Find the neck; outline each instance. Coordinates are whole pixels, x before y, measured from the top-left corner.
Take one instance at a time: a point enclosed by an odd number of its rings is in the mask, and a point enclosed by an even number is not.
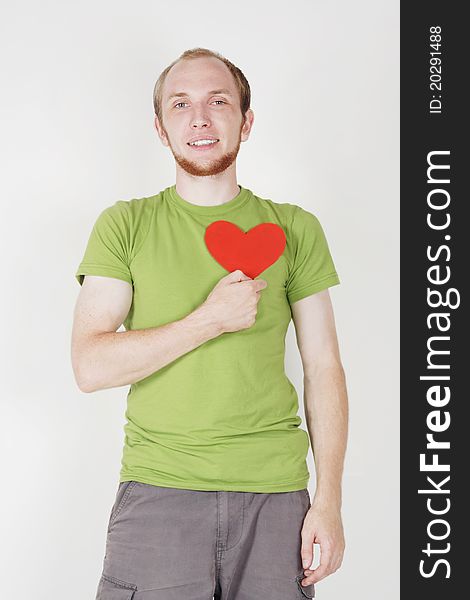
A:
[[[221,173],[213,176],[198,177],[190,175],[176,164],[176,191],[183,199],[191,203],[203,206],[213,206],[222,204],[231,200],[240,192],[237,182],[235,161],[231,166]]]

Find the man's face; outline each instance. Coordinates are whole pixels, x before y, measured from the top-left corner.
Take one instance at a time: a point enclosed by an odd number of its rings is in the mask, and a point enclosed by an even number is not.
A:
[[[169,146],[178,165],[188,173],[194,176],[206,176],[215,175],[224,171],[235,161],[241,142],[248,139],[253,120],[253,112],[249,109],[244,120],[241,113],[239,93],[232,75],[224,63],[213,57],[202,57],[197,59],[183,60],[174,65],[167,75],[162,92],[162,124],[155,117],[155,125],[163,144]],[[206,145],[190,145],[195,139],[218,140]]]

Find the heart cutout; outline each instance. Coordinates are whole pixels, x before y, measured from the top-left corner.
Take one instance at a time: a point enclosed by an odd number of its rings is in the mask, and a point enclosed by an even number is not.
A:
[[[258,224],[246,233],[230,221],[219,220],[212,223],[205,230],[205,243],[210,253],[217,262],[230,272],[239,269],[253,279],[275,262],[283,253],[286,243],[286,237],[283,229],[277,224],[269,222]]]

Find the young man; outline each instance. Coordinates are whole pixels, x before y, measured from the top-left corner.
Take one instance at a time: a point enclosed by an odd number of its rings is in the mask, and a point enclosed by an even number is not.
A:
[[[72,337],[72,363],[78,386],[84,392],[131,384],[127,400],[125,436],[119,487],[109,520],[103,569],[96,599],[126,598],[159,599],[289,600],[314,596],[314,584],[339,568],[345,548],[341,512],[341,482],[347,434],[347,395],[328,287],[340,283],[319,219],[297,205],[262,199],[237,183],[236,160],[241,142],[247,141],[253,124],[249,85],[242,72],[223,56],[203,48],[187,51],[162,72],[154,90],[155,125],[162,143],[170,148],[176,162],[176,183],[154,196],[118,202],[104,210],[97,219],[75,278],[82,284],[75,310]],[[304,371],[305,414],[315,459],[316,489],[312,503],[307,488],[309,477],[306,461],[309,437],[301,427],[296,390],[284,373],[284,343],[289,320],[293,318]],[[321,545],[321,564],[312,571],[313,543]]]

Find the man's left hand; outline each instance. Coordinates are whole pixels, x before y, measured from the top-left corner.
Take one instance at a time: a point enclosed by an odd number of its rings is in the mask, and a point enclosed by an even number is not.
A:
[[[333,507],[325,506],[314,501],[305,517],[301,533],[302,542],[301,547],[301,557],[306,577],[300,581],[302,585],[308,585],[317,582],[336,571],[341,565],[345,547],[344,535],[340,509]],[[310,569],[314,556],[313,543],[320,544],[320,565],[315,569]]]

